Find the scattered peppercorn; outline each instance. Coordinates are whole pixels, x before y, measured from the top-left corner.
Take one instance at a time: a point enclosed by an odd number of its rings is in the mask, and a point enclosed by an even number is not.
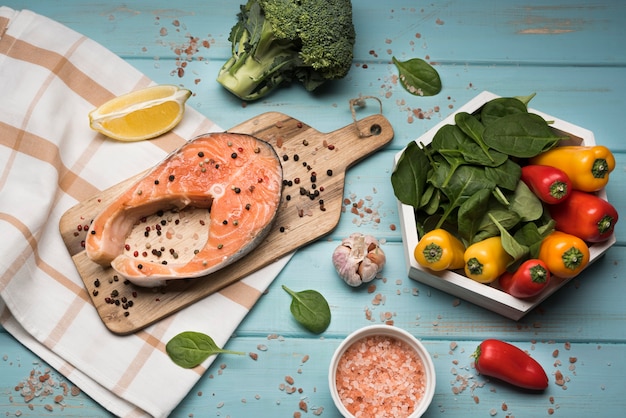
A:
[[[333,171],[330,169],[327,170],[327,175],[330,176],[332,176],[333,175]]]
[[[174,181],[175,177],[174,175],[169,175],[169,181]]]
[[[236,159],[237,157],[237,153],[234,152],[231,154],[231,158]]]
[[[204,157],[204,153],[201,151],[200,152],[199,151],[197,155],[199,155],[197,156],[201,158]]]

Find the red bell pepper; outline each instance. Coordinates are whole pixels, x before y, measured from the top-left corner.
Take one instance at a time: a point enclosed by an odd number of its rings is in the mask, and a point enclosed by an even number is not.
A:
[[[601,242],[607,240],[611,235],[618,220],[618,213],[615,207],[605,200],[591,193],[573,190],[568,199],[563,202],[556,205],[550,205],[548,208],[551,216],[556,223],[555,229],[577,236],[587,242]]]
[[[539,199],[548,204],[556,204],[568,198],[570,193],[573,188],[572,183],[567,174],[562,170],[555,167],[544,165],[527,165],[522,167],[521,175],[521,179]]]
[[[547,266],[542,260],[536,259],[530,259],[521,264],[515,272],[505,272],[499,279],[499,284],[503,291],[517,298],[529,298],[537,295],[543,291],[550,281],[550,273]]]
[[[473,355],[474,359],[475,369],[481,374],[493,377],[522,388],[533,390],[543,390],[547,388],[548,384],[548,378],[545,371],[540,364],[524,351],[514,345],[495,339],[487,339],[479,345]]]

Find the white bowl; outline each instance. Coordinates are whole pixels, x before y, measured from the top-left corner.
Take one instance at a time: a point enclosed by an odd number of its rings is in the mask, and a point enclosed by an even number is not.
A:
[[[514,320],[518,320],[528,313],[540,303],[571,280],[553,276],[547,288],[534,298],[524,299],[515,298],[497,287],[497,283],[493,285],[487,285],[479,283],[453,271],[434,272],[424,268],[418,264],[414,257],[414,249],[419,240],[415,224],[414,209],[410,206],[398,202],[408,276],[413,279],[448,293]],[[581,145],[591,146],[596,144],[593,132],[533,109],[529,108],[529,112],[537,114],[550,122],[553,129],[570,137],[567,141],[563,141],[564,145]],[[443,125],[455,123],[455,114],[461,112],[473,113],[489,101],[500,96],[484,91],[471,100],[415,141],[428,145],[432,140],[435,134]],[[614,234],[606,241],[589,245],[590,255],[590,265],[601,256],[617,241]],[[604,189],[596,194],[606,200],[606,194]],[[396,154],[394,165],[396,164],[403,151]]]
[[[371,325],[357,330],[346,337],[336,350],[331,360],[329,370],[329,386],[332,398],[337,408],[342,415],[347,418],[353,417],[341,400],[336,381],[337,369],[342,357],[353,344],[365,338],[382,337],[390,337],[401,342],[415,353],[421,362],[424,375],[424,390],[421,397],[417,402],[412,413],[407,417],[412,418],[417,418],[422,416],[428,408],[432,401],[434,395],[436,383],[436,376],[433,362],[428,352],[419,340],[408,332],[398,327],[387,325]]]

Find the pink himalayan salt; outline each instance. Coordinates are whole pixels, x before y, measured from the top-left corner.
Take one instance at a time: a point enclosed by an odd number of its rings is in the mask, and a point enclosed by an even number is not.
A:
[[[356,417],[375,417],[379,418],[390,417],[399,418],[409,416],[415,409],[424,393],[426,377],[422,361],[412,348],[405,342],[389,336],[368,336],[357,341],[347,349],[339,360],[336,375],[337,390],[342,403],[350,413]]]

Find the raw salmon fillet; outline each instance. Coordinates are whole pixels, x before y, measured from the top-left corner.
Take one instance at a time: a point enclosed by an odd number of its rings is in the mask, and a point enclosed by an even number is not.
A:
[[[282,168],[279,158],[271,145],[250,135],[230,133],[212,133],[195,138],[174,152],[125,191],[98,214],[92,222],[85,243],[86,253],[91,260],[103,266],[110,266],[122,276],[134,283],[143,286],[160,286],[167,280],[205,276],[238,260],[257,246],[269,232],[277,213],[281,198],[282,186]],[[207,240],[203,247],[196,250],[192,259],[184,262],[147,262],[125,253],[125,240],[139,219],[163,210],[182,209],[188,207],[209,209],[210,219],[204,228],[209,228]]]

